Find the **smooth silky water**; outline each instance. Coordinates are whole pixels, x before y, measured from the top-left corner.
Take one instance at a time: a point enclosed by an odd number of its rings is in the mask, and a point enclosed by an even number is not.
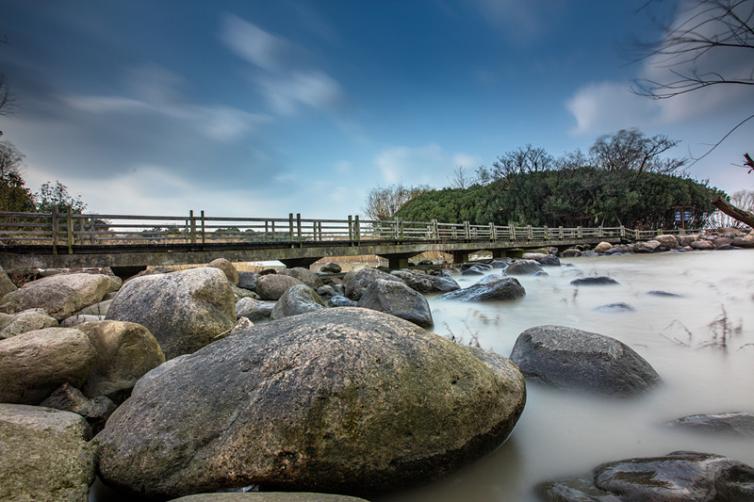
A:
[[[532,488],[541,481],[583,474],[602,462],[640,456],[660,455],[681,449],[723,454],[754,466],[754,440],[680,431],[664,425],[666,421],[690,414],[735,411],[754,412],[754,250],[721,251],[590,257],[563,259],[563,267],[546,267],[548,277],[518,277],[528,294],[518,302],[466,303],[430,298],[436,333],[469,341],[474,335],[483,348],[508,356],[520,331],[542,324],[565,325],[614,337],[624,342],[649,361],[663,379],[662,385],[639,398],[617,399],[550,389],[534,383],[527,383],[527,404],[510,438],[494,452],[442,480],[409,491],[391,494],[377,499],[384,502],[421,501],[521,501],[537,500]],[[571,287],[570,281],[582,275],[609,275],[621,284],[616,286]],[[721,318],[724,307],[731,334],[725,349],[713,343],[711,323]],[[598,306],[620,302],[633,306],[634,312],[603,312],[595,310]],[[648,295],[653,289],[684,295],[679,298]],[[456,276],[462,287],[475,283],[480,277]]]

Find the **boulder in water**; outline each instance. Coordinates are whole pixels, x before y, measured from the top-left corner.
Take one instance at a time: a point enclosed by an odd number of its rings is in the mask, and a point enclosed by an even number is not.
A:
[[[447,292],[456,290],[461,288],[458,284],[452,277],[441,275],[434,275],[413,271],[399,270],[391,272],[391,274],[401,279],[406,284],[413,289],[421,293],[426,293]]]
[[[605,241],[601,242],[595,246],[594,251],[598,253],[605,253],[609,250],[612,249],[613,245],[608,242]]]
[[[602,305],[595,308],[596,311],[608,313],[632,312],[636,310],[630,305],[626,303],[622,302],[617,302],[619,303],[614,303]]]
[[[543,271],[539,262],[532,260],[515,260],[506,268],[505,273],[508,275],[533,275],[538,272]]]
[[[651,253],[667,249],[660,242],[656,240],[647,240],[649,241],[637,242],[634,247],[634,252],[639,253]]]
[[[170,362],[148,373],[133,390],[132,396],[113,413],[99,436],[99,472],[105,481],[151,497],[171,497],[210,490],[256,485],[298,490],[316,489],[341,493],[383,491],[437,477],[496,447],[508,436],[523,409],[525,398],[524,380],[513,364],[508,367],[509,376],[491,369],[466,348],[393,316],[361,308],[340,308],[322,310],[255,326],[252,330],[217,341],[195,353]]]
[[[714,249],[713,243],[707,240],[701,239],[692,242],[688,245],[693,249],[698,250],[710,250]]]
[[[234,296],[229,282],[222,271],[215,268],[202,267],[168,274],[147,275],[128,281],[118,293],[111,304],[106,319],[134,322],[146,327],[159,343],[167,359],[195,351],[226,333],[232,328],[236,321]]]
[[[425,297],[402,282],[390,281],[378,279],[363,292],[358,303],[359,307],[380,311],[406,320],[423,327],[431,327],[433,323],[430,307]]]
[[[357,271],[348,272],[344,277],[345,292],[345,296],[353,300],[358,301],[365,290],[373,283],[379,279],[403,283],[401,279],[389,273],[373,268],[364,268]]]
[[[619,285],[618,281],[606,276],[591,276],[589,277],[584,277],[575,279],[570,282],[571,285],[578,286],[592,286],[615,285]]]
[[[593,501],[618,502],[622,501],[685,502],[736,502],[754,499],[754,467],[714,454],[684,451],[677,451],[664,456],[645,458],[635,458],[606,463],[595,468],[590,476],[569,480],[543,483],[538,490],[545,500],[573,502]]]
[[[728,413],[704,414],[689,415],[669,422],[669,425],[675,427],[692,431],[727,434],[728,435],[744,437],[754,437],[754,415],[748,413],[736,412]]]
[[[564,326],[544,325],[525,330],[518,336],[511,354],[511,360],[518,365],[522,372],[528,377],[559,388],[582,390],[618,396],[637,394],[645,391],[659,383],[660,377],[647,361],[629,347],[613,338]]]
[[[442,295],[443,299],[477,302],[492,301],[503,301],[514,300],[525,296],[525,290],[517,279],[509,277],[497,277],[489,276],[474,285]]]
[[[674,249],[679,247],[678,239],[674,235],[666,234],[662,234],[656,236],[654,240],[658,241],[663,247],[670,249]]]

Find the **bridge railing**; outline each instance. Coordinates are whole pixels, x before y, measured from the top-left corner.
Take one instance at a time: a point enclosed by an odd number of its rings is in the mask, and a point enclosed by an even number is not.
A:
[[[0,243],[7,246],[52,246],[54,253],[60,248],[73,252],[75,246],[114,246],[241,243],[257,244],[276,243],[302,244],[306,242],[339,241],[355,242],[368,241],[394,242],[427,241],[437,242],[466,241],[545,242],[606,239],[648,240],[660,233],[681,234],[694,232],[694,230],[644,230],[619,227],[539,227],[515,225],[473,225],[468,222],[452,223],[435,221],[375,220],[362,219],[358,216],[350,216],[346,219],[310,219],[291,213],[286,217],[222,217],[205,215],[204,211],[190,211],[188,215],[159,216],[152,215],[76,214],[69,212],[37,213],[0,212]]]

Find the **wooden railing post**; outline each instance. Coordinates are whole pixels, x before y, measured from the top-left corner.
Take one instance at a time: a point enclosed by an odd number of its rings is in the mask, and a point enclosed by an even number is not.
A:
[[[604,237],[604,230],[602,225],[601,224],[598,230],[598,236],[600,237]]]
[[[563,240],[564,238],[564,231],[562,226],[559,226],[558,229],[559,240]]]
[[[528,225],[527,228],[527,239],[529,240],[533,240],[533,229],[531,225]]]
[[[496,231],[495,226],[493,222],[491,222],[489,223],[490,231],[490,240],[494,242],[495,240],[496,242]]]
[[[431,230],[432,234],[431,238],[434,240],[439,240],[439,230],[438,223],[437,219],[433,219],[432,222],[432,228]]]
[[[395,242],[400,240],[400,235],[401,231],[400,227],[401,227],[400,219],[396,218],[392,221],[394,221],[394,238]]]
[[[57,233],[58,217],[58,213],[57,206],[55,206],[52,211],[51,220],[51,228],[52,248],[53,254],[57,256]]]
[[[544,240],[549,240],[550,236],[549,229],[547,226],[544,226],[543,229],[543,234]]]
[[[355,215],[354,220],[354,238],[357,243],[360,241],[360,217],[359,215]]]
[[[471,237],[470,232],[470,222],[468,221],[464,221],[464,230],[465,240],[470,240]]]
[[[302,214],[298,213],[297,212],[296,217],[296,230],[297,240],[300,242],[302,239],[301,215]]]
[[[581,226],[577,226],[576,229],[576,237],[579,238],[583,238],[583,230]]]
[[[73,230],[72,211],[71,206],[68,206],[67,209],[66,228],[67,226],[67,242],[68,254],[73,254],[74,235]]]
[[[189,216],[190,224],[190,229],[191,243],[194,244],[196,243],[196,221],[193,210],[190,210]]]
[[[516,230],[515,225],[509,225],[509,230],[511,242],[516,240]]]
[[[293,242],[294,238],[294,217],[293,213],[289,213],[289,242]]]
[[[201,228],[201,243],[205,245],[205,214],[204,210],[201,210],[200,214]]]
[[[348,234],[349,242],[353,242],[353,216],[349,214],[348,217]]]
[[[639,229],[635,229],[634,232],[634,237],[636,241],[637,241],[641,240],[640,231]]]
[[[620,236],[622,239],[625,238],[626,234],[626,230],[624,226],[622,225],[620,225]]]

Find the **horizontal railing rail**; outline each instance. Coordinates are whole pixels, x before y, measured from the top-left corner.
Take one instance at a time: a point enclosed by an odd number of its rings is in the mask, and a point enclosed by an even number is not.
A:
[[[288,217],[231,217],[209,216],[203,211],[190,211],[188,215],[159,216],[155,215],[78,214],[68,211],[64,212],[40,213],[0,212],[0,243],[4,246],[52,246],[53,253],[63,252],[72,253],[78,246],[162,246],[174,244],[284,244],[293,246],[324,242],[355,244],[372,241],[396,243],[423,241],[440,243],[447,242],[468,242],[553,243],[578,240],[619,239],[627,241],[646,240],[663,233],[677,235],[701,230],[667,229],[648,230],[619,227],[538,227],[533,226],[455,223],[433,221],[381,220],[369,220],[350,215],[345,219],[322,219],[302,218],[300,214],[289,213]]]

